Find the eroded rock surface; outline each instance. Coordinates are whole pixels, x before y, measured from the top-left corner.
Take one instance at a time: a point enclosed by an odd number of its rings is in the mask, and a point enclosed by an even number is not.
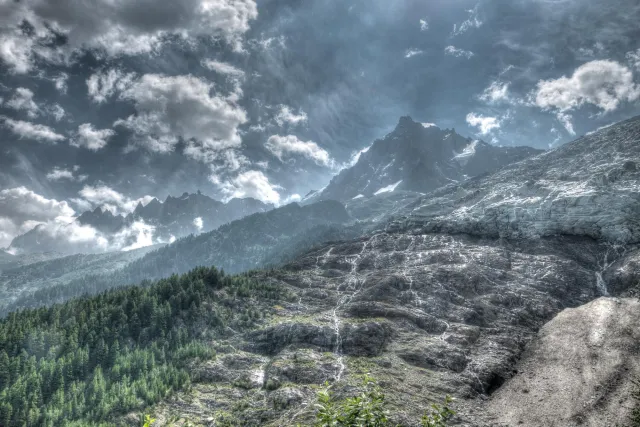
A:
[[[636,299],[601,298],[580,307],[565,310],[544,326],[527,349],[517,367],[518,373],[493,395],[485,408],[488,417],[494,426],[513,426],[568,427],[573,426],[596,427],[627,425],[630,410],[635,404],[631,397],[633,387],[632,380],[640,374],[640,302]]]
[[[520,239],[563,234],[588,236],[613,242],[626,243],[640,242],[640,116],[563,145],[559,148],[505,167],[494,174],[447,186],[424,197],[405,209],[404,216],[395,222],[394,228],[418,228],[428,232],[468,233],[478,235]]]

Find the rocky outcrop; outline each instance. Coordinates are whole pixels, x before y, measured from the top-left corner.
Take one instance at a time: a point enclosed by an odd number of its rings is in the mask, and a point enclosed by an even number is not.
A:
[[[491,175],[448,186],[423,197],[405,209],[402,217],[391,227],[412,229],[419,228],[425,232],[464,233],[486,236],[517,239],[528,239],[556,235],[579,235],[621,243],[640,242],[640,116],[586,136],[553,150],[508,166]]]
[[[640,376],[640,302],[636,299],[601,298],[580,307],[564,310],[543,327],[529,346],[516,367],[518,373],[493,395],[484,408],[488,421],[494,426],[513,426],[568,427],[575,426],[594,427],[627,425],[630,411],[636,404],[631,395],[635,387],[632,381]]]
[[[640,117],[589,135],[558,149],[506,167],[492,174],[449,185],[411,202],[417,193],[394,191],[372,204],[366,196],[349,203],[351,211],[374,224],[359,237],[327,242],[304,253],[283,268],[251,273],[254,280],[282,285],[291,298],[278,304],[255,330],[229,335],[224,359],[261,360],[259,370],[253,361],[250,370],[258,372],[264,386],[249,385],[246,372],[238,384],[229,381],[202,383],[190,407],[205,407],[206,402],[217,401],[216,411],[233,411],[229,396],[244,403],[233,415],[236,425],[256,426],[311,425],[317,388],[327,380],[338,397],[356,394],[361,374],[369,373],[378,379],[385,392],[393,423],[414,426],[429,405],[447,394],[455,396],[456,424],[476,427],[524,425],[599,425],[621,421],[620,400],[630,392],[624,372],[636,373],[638,302],[597,299],[604,296],[634,295],[640,287],[638,283],[639,201]],[[393,205],[393,221],[386,222],[384,210]],[[194,421],[204,421],[211,411],[194,416]],[[159,412],[169,413],[176,408],[169,403]],[[254,230],[250,222],[238,237]],[[414,126],[405,119],[408,133]]]
[[[371,197],[399,190],[426,193],[453,182],[460,182],[470,177],[494,171],[506,165],[543,152],[529,147],[497,147],[478,140],[463,137],[456,133],[454,129],[441,129],[435,126],[425,126],[406,116],[401,118],[396,128],[382,139],[376,140],[368,150],[361,154],[356,164],[342,171],[320,192],[309,196],[312,200],[325,199],[332,199],[344,202],[365,197]]]
[[[279,306],[275,314],[256,330],[229,338],[229,344],[236,350],[223,357],[264,361],[262,369],[263,386],[237,387],[239,400],[251,402],[251,409],[235,414],[240,425],[307,425],[312,415],[317,386],[329,381],[338,395],[350,395],[359,381],[358,374],[369,373],[380,380],[393,411],[393,421],[413,426],[430,403],[448,394],[457,398],[455,406],[461,426],[493,426],[484,415],[483,402],[519,374],[518,360],[543,325],[567,307],[578,307],[603,295],[595,270],[611,247],[583,237],[557,237],[532,240],[502,240],[462,235],[381,233],[353,241],[333,243],[306,254],[282,270],[255,273],[254,278],[260,281],[276,282],[290,290],[290,301]],[[198,389],[210,399],[224,399],[222,385],[231,383],[218,368],[217,380],[200,384]],[[609,284],[621,290],[624,284]],[[248,373],[257,369],[254,362]]]
[[[125,232],[137,223],[144,223],[145,227],[153,230],[153,243],[167,243],[190,234],[198,234],[216,229],[222,225],[255,213],[271,210],[274,206],[251,198],[239,199],[232,199],[227,203],[222,203],[198,192],[194,194],[185,193],[180,197],[168,196],[164,203],[155,198],[145,205],[139,203],[135,210],[127,215],[114,215],[110,210],[99,207],[92,211],[86,211],[75,219],[79,225],[91,227],[107,241],[119,242],[108,246],[114,250],[131,245],[136,242],[137,234]],[[9,248],[21,254],[38,253],[56,251],[67,254],[72,253],[102,251],[91,246],[83,247],[76,245],[63,245],[58,238],[40,227],[36,227],[26,233],[14,238]]]

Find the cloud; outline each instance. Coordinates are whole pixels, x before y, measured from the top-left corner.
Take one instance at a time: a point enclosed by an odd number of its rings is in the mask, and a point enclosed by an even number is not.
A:
[[[245,73],[241,70],[227,63],[217,61],[213,60],[204,60],[202,63],[205,67],[220,74],[226,75],[238,78],[244,77]]]
[[[0,191],[0,247],[4,247],[8,246],[13,238],[27,231],[37,225],[61,218],[71,218],[76,212],[64,201],[58,201],[54,199],[48,199],[24,187],[17,187]]]
[[[45,109],[48,114],[52,116],[53,116],[56,121],[60,121],[66,114],[65,110],[58,104],[53,104],[55,105],[46,106]]]
[[[302,200],[302,196],[296,193],[295,193],[288,196],[283,200],[282,201],[282,205],[285,205],[296,202],[300,202]]]
[[[429,24],[427,20],[426,21],[426,17],[425,19],[421,19],[419,20],[420,28],[421,31],[427,31],[429,28]]]
[[[154,198],[148,195],[137,199],[132,199],[105,185],[93,186],[86,185],[78,192],[82,199],[73,199],[71,200],[84,209],[92,209],[98,207],[109,210],[114,214],[127,214],[133,212],[139,203],[146,205]]]
[[[129,251],[153,245],[155,243],[159,243],[154,241],[155,226],[147,224],[143,221],[136,221],[130,226],[120,231],[113,237],[113,241],[112,245],[121,248],[122,251]]]
[[[477,127],[481,135],[485,135],[489,134],[493,129],[499,129],[501,125],[499,119],[495,117],[484,116],[479,114],[473,113],[469,113],[466,117],[466,121],[470,126]]]
[[[419,55],[424,53],[423,51],[418,49],[410,48],[405,51],[405,53],[404,57],[408,59],[414,56]]]
[[[40,0],[24,0],[19,2],[5,0],[0,6],[0,58],[16,72],[24,73],[32,69],[34,56],[46,57],[53,55],[47,50],[62,49],[68,58],[76,50],[91,49],[104,56],[134,55],[151,52],[172,35],[185,39],[201,37],[221,38],[238,51],[242,50],[242,37],[249,29],[250,22],[259,16],[255,0],[181,0],[159,3],[152,0],[117,2],[106,0],[97,0],[92,2],[70,1],[53,3]],[[47,48],[47,42],[55,39],[56,35],[64,37],[66,42],[62,48]],[[27,20],[33,28],[30,35],[21,34],[17,25]]]
[[[302,141],[293,135],[282,136],[278,135],[274,135],[269,137],[265,145],[266,148],[281,161],[284,161],[284,158],[292,155],[298,155],[310,159],[319,165],[329,167],[335,163],[328,152],[320,147],[314,141]]]
[[[133,134],[133,147],[142,147],[152,152],[165,153],[172,152],[181,139],[187,142],[186,154],[199,160],[205,160],[217,157],[218,152],[239,146],[241,142],[237,127],[247,121],[246,112],[232,100],[213,94],[213,84],[203,79],[189,75],[183,76],[167,76],[155,74],[148,74],[135,81],[120,95],[120,99],[133,101],[137,113],[125,119],[117,120],[114,125],[129,129]]]
[[[285,124],[294,125],[302,124],[307,122],[308,118],[307,114],[301,109],[300,109],[298,113],[294,113],[290,107],[285,105],[280,105],[279,110],[274,119],[279,126],[284,126]]]
[[[103,130],[94,129],[93,125],[89,123],[84,123],[79,126],[73,137],[70,141],[70,145],[77,147],[82,147],[93,151],[97,151],[103,148],[107,145],[108,141],[115,133],[112,129],[101,129]]]
[[[66,73],[62,72],[52,79],[54,83],[55,88],[61,93],[66,94],[67,92],[68,87],[67,82],[70,76]]]
[[[95,102],[100,103],[104,102],[118,92],[122,92],[130,86],[136,76],[136,73],[126,73],[116,68],[112,68],[107,71],[103,71],[92,74],[86,81],[89,97]]]
[[[510,100],[509,89],[510,83],[506,83],[497,81],[493,81],[489,87],[487,87],[479,97],[480,100],[490,103],[506,102]]]
[[[464,57],[468,59],[469,59],[474,56],[473,52],[457,48],[451,45],[446,47],[445,48],[444,50],[446,55],[448,55],[456,57]]]
[[[606,112],[614,111],[624,102],[637,100],[640,96],[640,87],[634,83],[632,72],[625,66],[613,61],[605,60],[598,60],[586,63],[577,68],[569,78],[565,76],[555,79],[539,81],[535,90],[532,94],[533,104],[545,110],[556,110],[560,112],[565,112],[576,109],[586,104],[591,104]]]
[[[47,126],[30,122],[19,120],[15,120],[5,117],[0,116],[0,119],[4,119],[4,126],[20,137],[20,139],[29,139],[53,143],[64,140],[66,138],[62,135],[57,133],[51,128]]]
[[[194,219],[193,224],[198,230],[198,231],[202,231],[204,225],[202,217],[198,217]]]
[[[81,182],[87,179],[89,177],[86,175],[81,175],[75,176],[74,171],[76,170],[71,170],[64,168],[54,167],[52,171],[47,174],[46,177],[49,181],[59,181],[63,180],[76,181]]]
[[[633,67],[637,70],[640,71],[640,49],[637,49],[639,50],[627,52],[625,56],[628,61],[631,65]]]
[[[572,121],[572,117],[570,114],[562,112],[558,112],[556,115],[557,118],[564,127],[569,134],[573,136],[577,135],[574,129]]]
[[[40,109],[33,99],[34,93],[30,90],[26,88],[20,87],[15,90],[14,96],[7,101],[6,105],[11,108],[18,111],[25,111],[29,118],[34,118],[38,116]]]
[[[278,204],[280,201],[280,195],[277,190],[281,188],[278,185],[272,184],[268,178],[263,172],[254,170],[248,170],[225,182],[221,182],[214,176],[211,177],[212,182],[217,185],[226,197],[225,201],[235,198],[244,198],[251,197],[266,203]]]
[[[32,55],[33,41],[22,34],[16,29],[12,29],[3,34],[0,32],[0,60],[6,64],[12,72],[19,74],[23,74],[29,71],[32,66]],[[0,13],[3,9],[0,5]]]
[[[453,30],[451,36],[453,37],[464,33],[471,29],[476,28],[480,28],[483,24],[478,15],[479,3],[472,9],[467,11],[469,15],[468,19],[459,24],[454,24]]]

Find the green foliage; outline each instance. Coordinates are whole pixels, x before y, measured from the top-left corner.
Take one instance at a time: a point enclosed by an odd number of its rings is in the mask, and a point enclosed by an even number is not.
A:
[[[369,376],[365,374],[362,384],[362,391],[357,396],[348,398],[342,402],[336,402],[332,394],[327,387],[318,393],[317,413],[316,416],[317,421],[316,427],[331,427],[335,426],[354,427],[373,427],[386,426],[388,422],[387,413],[383,406],[385,397],[379,385]]]
[[[329,388],[329,384],[325,382],[325,388],[318,392],[316,406],[316,427],[386,427],[391,425],[388,419],[388,412],[385,408],[385,396],[381,388],[373,378],[367,374],[363,379],[360,393],[354,397],[350,397],[340,402],[336,400]],[[442,406],[433,403],[430,410],[421,418],[421,427],[446,427],[448,422],[455,413],[449,407],[453,399],[447,395]]]
[[[442,406],[435,403],[431,405],[431,409],[423,415],[421,422],[421,427],[446,427],[448,420],[456,414],[452,411],[449,406],[453,400],[450,396],[446,396]]]
[[[148,414],[147,414],[141,417],[141,427],[151,427],[157,419],[153,418]]]
[[[133,287],[110,291],[90,298],[85,297],[52,307],[14,312],[0,322],[0,425],[4,427],[25,426],[66,426],[109,425],[116,415],[145,408],[165,398],[177,390],[188,388],[194,379],[189,370],[191,362],[216,357],[209,343],[228,326],[238,331],[251,326],[257,321],[254,313],[260,304],[237,300],[236,293],[248,293],[259,301],[283,296],[282,290],[274,285],[257,283],[245,276],[229,277],[214,268],[198,268],[181,276],[175,275],[146,287]]]

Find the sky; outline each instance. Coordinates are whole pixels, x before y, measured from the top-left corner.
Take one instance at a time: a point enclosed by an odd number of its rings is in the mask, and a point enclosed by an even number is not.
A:
[[[640,3],[636,0],[179,0],[168,2],[145,0],[59,0],[0,0],[0,247],[7,246],[12,238],[37,224],[66,223],[85,210],[108,203],[118,213],[127,213],[140,201],[198,191],[216,198],[252,197],[278,205],[298,200],[310,190],[324,187],[335,173],[353,163],[360,151],[393,129],[402,115],[498,145],[528,145],[549,150],[610,123],[640,114]]]

